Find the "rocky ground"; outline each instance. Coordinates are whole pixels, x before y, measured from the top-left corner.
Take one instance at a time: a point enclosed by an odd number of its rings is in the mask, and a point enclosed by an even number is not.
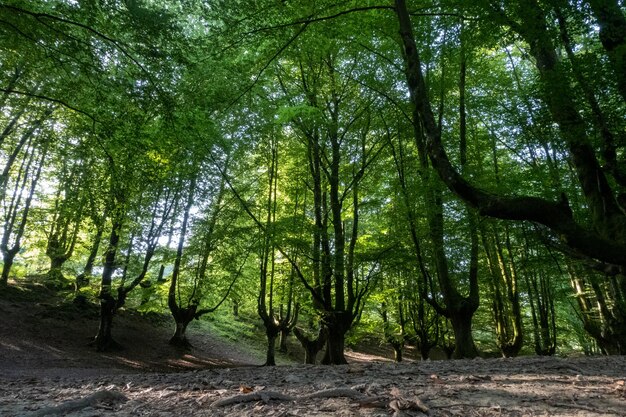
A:
[[[258,367],[259,357],[240,347],[192,330],[193,351],[175,350],[166,343],[171,329],[162,323],[153,323],[123,314],[116,318],[116,339],[127,348],[113,353],[97,353],[86,344],[97,328],[97,315],[91,312],[60,310],[51,304],[1,299],[0,307],[0,416],[65,416],[82,417],[107,416],[483,416],[626,416],[626,357],[619,357],[482,359],[455,361],[424,361],[395,364],[380,356],[349,352],[349,366],[284,365],[275,367]]]

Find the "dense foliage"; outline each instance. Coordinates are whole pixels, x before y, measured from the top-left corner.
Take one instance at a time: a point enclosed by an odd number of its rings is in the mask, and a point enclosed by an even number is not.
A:
[[[145,311],[170,311],[177,326],[171,343],[188,347],[185,331],[191,321],[226,305],[233,315],[255,312],[268,337],[267,365],[273,365],[275,344],[295,333],[311,363],[323,349],[323,363],[344,364],[344,346],[366,335],[391,344],[399,361],[405,344],[414,345],[423,359],[436,347],[459,359],[493,351],[508,357],[530,351],[540,355],[572,352],[626,354],[626,8],[620,0],[429,1],[306,1],[32,0],[0,1],[0,171],[2,286],[11,285],[28,275],[44,275],[49,286],[71,292],[77,303],[99,302],[101,321],[93,344],[102,351],[114,346],[114,312],[126,305]]]

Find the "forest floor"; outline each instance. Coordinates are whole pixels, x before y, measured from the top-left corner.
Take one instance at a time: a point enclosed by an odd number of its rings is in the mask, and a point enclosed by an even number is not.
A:
[[[0,301],[0,416],[71,416],[76,417],[117,416],[503,416],[626,416],[626,357],[523,357],[512,359],[482,359],[451,361],[407,361],[397,365],[384,357],[362,352],[348,352],[349,365],[332,367],[290,364],[273,367],[259,367],[263,357],[239,345],[190,328],[190,339],[195,347],[190,351],[181,351],[166,344],[172,330],[169,323],[122,311],[114,320],[114,336],[125,348],[116,352],[100,353],[87,345],[98,325],[97,309],[74,309],[51,302],[34,301],[20,290],[4,288]]]

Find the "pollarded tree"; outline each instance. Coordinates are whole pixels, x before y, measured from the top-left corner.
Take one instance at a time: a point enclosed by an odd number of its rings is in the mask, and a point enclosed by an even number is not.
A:
[[[267,200],[264,208],[265,226],[263,231],[259,253],[259,293],[257,301],[257,311],[263,322],[266,332],[268,343],[265,366],[275,366],[275,352],[276,340],[281,334],[289,332],[297,324],[298,312],[298,307],[293,308],[291,296],[287,302],[287,308],[284,312],[281,304],[279,308],[277,289],[279,274],[277,267],[275,241],[277,235],[278,187],[280,171],[279,166],[279,155],[280,139],[277,134],[270,132],[266,144],[262,142],[260,147],[267,148],[268,155],[267,180]],[[289,255],[294,262],[298,260],[292,251]],[[295,210],[298,211],[297,200]],[[285,202],[280,202],[285,206]]]
[[[11,151],[2,174],[3,182],[1,186],[2,194],[2,215],[3,223],[0,241],[0,249],[3,259],[3,266],[0,278],[0,283],[6,284],[15,258],[20,249],[33,199],[46,159],[47,154],[54,137],[52,130],[42,127],[43,118],[40,123],[36,123],[35,127],[15,132],[20,137]],[[51,113],[51,109],[43,109],[44,118],[48,118]]]
[[[71,258],[77,243],[79,233],[83,220],[86,216],[88,205],[88,198],[87,185],[91,174],[88,172],[94,168],[87,165],[89,158],[84,158],[84,153],[87,149],[84,143],[72,143],[72,145],[65,148],[58,149],[50,160],[56,175],[47,181],[55,183],[56,191],[52,196],[53,201],[49,203],[52,217],[48,219],[47,231],[46,254],[50,260],[50,267],[47,274],[50,281],[59,284],[64,284],[67,280],[64,275],[62,269],[67,260]]]
[[[100,351],[116,345],[111,334],[112,321],[117,309],[123,305],[128,293],[143,281],[160,236],[172,213],[172,206],[177,198],[181,198],[175,187],[181,162],[176,157],[176,150],[179,146],[184,149],[185,142],[173,143],[167,140],[165,135],[170,133],[163,118],[152,119],[152,112],[145,112],[140,105],[145,98],[140,94],[136,99],[125,103],[117,103],[117,108],[111,111],[113,120],[108,124],[103,126],[98,138],[102,148],[100,154],[104,162],[104,177],[106,181],[102,206],[103,211],[108,214],[108,231],[100,289],[100,326],[94,342]],[[129,283],[123,282],[116,292],[112,289],[113,277],[120,264],[119,253],[126,234],[131,235],[131,215],[138,212],[143,221],[138,222],[142,227],[145,254],[137,276]],[[114,124],[123,113],[125,117],[124,121]],[[124,96],[120,93],[118,99],[123,100]]]
[[[421,67],[416,71],[420,63],[414,60],[407,63],[406,76],[409,87],[412,104],[411,124],[419,157],[419,174],[426,188],[425,196],[426,200],[425,208],[438,288],[431,288],[431,294],[440,291],[443,304],[439,303],[435,297],[429,297],[429,302],[441,314],[450,319],[455,335],[456,350],[454,354],[455,358],[475,357],[478,353],[474,344],[471,327],[472,317],[479,304],[478,277],[478,240],[476,214],[468,210],[466,216],[468,226],[469,240],[468,244],[469,252],[462,263],[467,265],[466,278],[468,289],[465,296],[459,288],[458,278],[454,280],[446,250],[445,237],[444,203],[441,183],[431,173],[432,168],[428,156],[427,142],[429,129],[433,129],[440,138],[442,134],[445,99],[444,93],[445,79],[442,80],[437,121],[430,107],[428,127],[420,112],[423,98],[416,96],[416,85],[425,88]],[[458,31],[460,55],[459,72],[460,97],[459,112],[459,151],[461,167],[464,168],[467,162],[466,113],[464,99],[466,70],[465,33],[463,25],[459,25]],[[403,1],[397,1],[396,10],[399,19],[401,36],[405,50],[405,57],[407,61],[416,57],[417,49],[409,14]],[[442,54],[441,62],[443,76],[446,63]],[[446,47],[445,36],[443,46]]]
[[[311,280],[301,277],[321,312],[328,335],[325,363],[336,364],[345,363],[344,350],[345,335],[359,313],[371,284],[370,278],[377,273],[379,266],[376,260],[363,270],[358,268],[356,254],[357,242],[362,232],[360,222],[361,188],[364,177],[384,146],[371,129],[371,101],[358,87],[342,76],[343,66],[358,57],[328,40],[323,48],[308,50],[295,57],[287,71],[279,72],[278,77],[290,106],[283,114],[297,131],[297,137],[304,143],[309,169],[309,186],[312,192],[313,244],[311,256],[313,276]]]
[[[197,162],[182,172],[180,188],[182,197],[181,212],[177,214],[180,224],[178,231],[179,236],[174,259],[167,300],[170,311],[175,321],[175,331],[169,344],[186,348],[192,347],[186,336],[187,327],[192,321],[217,310],[227,299],[233,287],[248,263],[250,249],[248,224],[240,224],[242,213],[232,207],[234,203],[227,193],[227,179],[230,174],[232,159],[231,152],[237,152],[232,148],[221,148],[217,146],[208,150],[211,154],[206,156],[205,161]]]

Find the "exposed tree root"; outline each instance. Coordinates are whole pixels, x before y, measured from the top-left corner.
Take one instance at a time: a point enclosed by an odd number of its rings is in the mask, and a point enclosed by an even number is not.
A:
[[[301,397],[302,399],[323,398],[327,398],[346,397],[356,399],[361,399],[365,397],[364,394],[356,390],[349,388],[331,388],[333,389],[320,390],[307,395]]]
[[[300,401],[309,399],[346,397],[354,400],[358,402],[360,406],[372,408],[390,408],[393,412],[394,417],[405,415],[404,410],[415,410],[419,411],[424,415],[429,415],[429,409],[417,397],[412,400],[407,400],[400,398],[392,399],[390,403],[387,398],[379,397],[372,397],[354,389],[350,388],[334,388],[317,391],[310,394],[298,396],[292,396],[273,391],[261,391],[237,395],[215,401],[210,407],[220,407],[244,402],[261,401],[267,402],[271,400],[286,401]]]
[[[29,415],[29,417],[42,417],[47,416],[62,415],[66,413],[76,411],[90,406],[94,406],[99,402],[106,402],[110,403],[119,402],[124,402],[129,399],[119,391],[101,390],[81,399],[68,401],[57,406],[47,407],[36,411]]]
[[[222,399],[216,401],[211,404],[211,407],[220,407],[239,403],[257,401],[261,400],[267,402],[271,400],[288,401],[293,401],[297,399],[297,398],[274,391],[258,391],[245,394],[236,395]]]
[[[236,395],[215,401],[211,406],[214,407],[219,407],[243,402],[262,401],[267,402],[271,400],[286,401],[297,401],[318,398],[328,398],[345,397],[362,400],[368,400],[367,396],[356,390],[348,388],[335,388],[331,389],[321,390],[305,395],[296,397],[284,394],[274,391],[259,391],[246,394],[242,394]]]

